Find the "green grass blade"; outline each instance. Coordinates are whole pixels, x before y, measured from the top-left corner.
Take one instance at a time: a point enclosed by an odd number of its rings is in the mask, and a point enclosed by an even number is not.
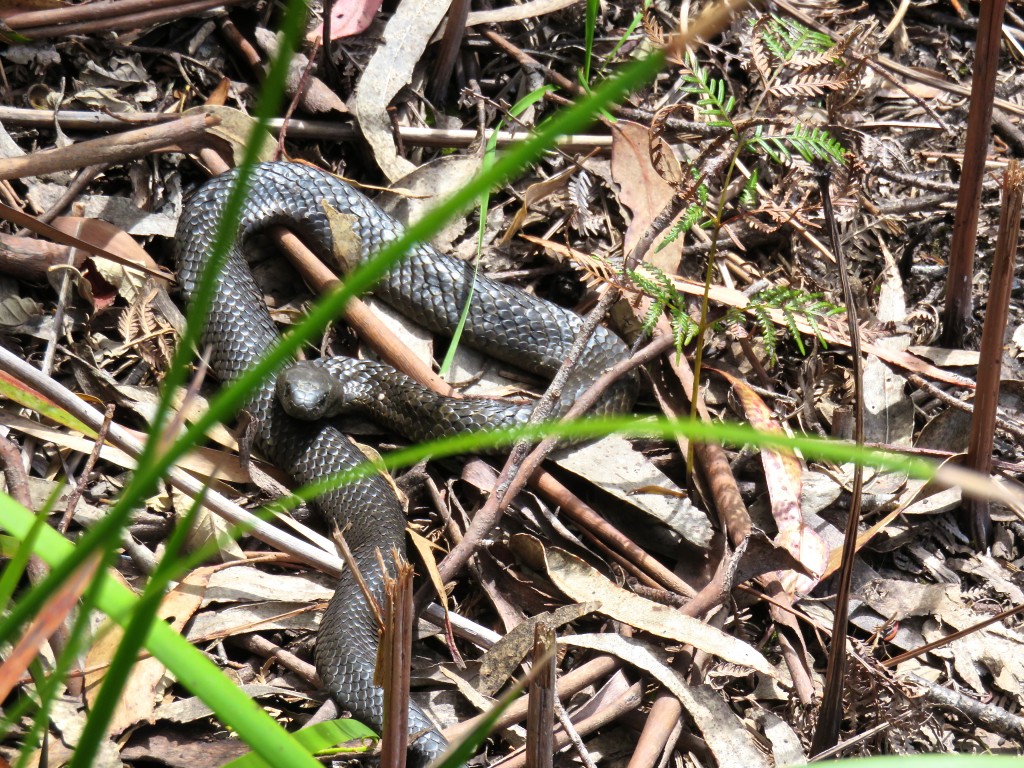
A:
[[[326,721],[301,729],[293,734],[295,739],[312,754],[328,752],[333,755],[358,754],[366,751],[367,747],[362,747],[351,749],[331,749],[338,744],[363,739],[376,741],[378,735],[357,721],[348,718]],[[259,754],[251,753],[235,759],[224,765],[223,768],[267,768],[269,764]]]
[[[8,607],[14,595],[16,589],[25,571],[34,544],[39,535],[41,528],[47,524],[48,512],[44,509],[36,517],[36,521],[26,537],[24,542],[15,550],[0,576],[0,606],[4,611]]]
[[[321,768],[319,762],[315,760],[255,702],[222,673],[210,660],[164,622],[158,621],[151,624],[144,646],[173,673],[179,682],[203,700],[223,723],[234,730],[272,765],[295,767]],[[97,575],[97,606],[120,626],[128,626],[139,600],[126,588],[102,572]],[[77,548],[49,527],[42,529],[34,551],[56,571],[70,561]],[[21,538],[26,538],[36,518],[6,494],[0,494],[0,526]]]
[[[438,372],[444,378],[449,372],[454,360],[469,311],[473,297],[483,249],[483,244],[489,207],[490,187],[480,197],[479,208],[480,212],[477,239],[477,252],[474,261],[473,278],[461,313],[446,353]],[[544,95],[555,90],[554,86],[545,85],[529,93],[510,108],[509,115],[517,117],[530,106],[542,99]],[[502,118],[492,132],[485,147],[481,169],[486,172],[493,164],[496,152],[498,136],[505,122]]]
[[[589,86],[591,77],[591,68],[593,56],[593,49],[597,18],[600,4],[600,0],[587,0],[586,16],[585,23],[585,43],[583,75],[582,78],[584,86]]]
[[[965,755],[942,754],[944,755],[895,755],[822,761],[814,764],[824,768],[830,766],[841,766],[841,768],[1020,768],[1022,760],[1019,756]]]
[[[165,552],[155,571],[148,580],[105,674],[101,688],[94,701],[70,764],[70,768],[86,768],[93,763],[117,706],[122,693],[151,626],[158,620],[157,613],[170,581],[177,570],[175,563],[184,549],[189,531],[194,523],[202,504],[202,497],[196,499],[185,516],[177,523],[165,547]]]
[[[707,423],[686,418],[679,420],[622,415],[618,416],[588,417],[568,422],[552,421],[455,435],[382,454],[378,463],[370,461],[296,490],[289,497],[277,500],[274,505],[290,509],[321,494],[377,473],[382,465],[389,472],[408,467],[428,458],[437,459],[463,454],[482,453],[509,446],[522,439],[534,442],[550,436],[573,442],[597,439],[614,433],[629,437],[659,438],[669,440],[682,436],[696,442],[707,442],[738,447],[747,445],[790,452],[799,451],[804,457],[841,463],[852,462],[930,480],[935,476],[936,466],[929,461],[915,457],[881,451],[837,440],[812,437],[792,437],[779,433],[760,432],[747,425],[728,423]]]

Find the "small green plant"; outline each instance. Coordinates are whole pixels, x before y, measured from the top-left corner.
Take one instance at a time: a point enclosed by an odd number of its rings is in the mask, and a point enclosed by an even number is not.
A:
[[[841,165],[845,162],[846,149],[824,129],[797,124],[790,132],[777,134],[765,133],[765,126],[759,125],[755,127],[753,133],[744,143],[744,149],[758,150],[778,165],[786,165],[791,161],[794,153],[798,154],[808,165],[819,161]]]
[[[728,94],[725,81],[711,76],[707,69],[701,66],[695,54],[691,51],[687,51],[685,59],[686,71],[682,74],[683,86],[682,90],[697,97],[698,118],[712,127],[719,127],[734,130],[732,115],[736,105],[736,98]]]
[[[689,165],[689,174],[697,182],[684,189],[679,181],[675,181],[680,197],[692,201],[660,240],[658,251],[695,227],[716,231],[722,228],[726,188],[736,169],[736,162],[747,154],[784,168],[792,166],[796,157],[808,165],[823,164],[842,166],[846,161],[847,149],[824,128],[794,123],[793,119],[768,116],[736,117],[736,98],[730,94],[725,79],[713,76],[693,51],[686,51],[681,90],[692,97],[689,103],[673,105],[655,117],[652,132],[656,135],[660,133],[669,115],[683,108],[693,109],[698,120],[710,127],[722,130]],[[848,80],[825,72],[811,72],[812,68],[830,67],[840,48],[828,38],[805,28],[796,21],[767,16],[754,23],[754,48],[761,52],[760,63],[756,65],[765,82],[765,95],[805,99],[845,85]],[[738,207],[751,217],[761,212],[774,220],[778,219],[778,207],[769,205],[770,210],[758,211],[760,173],[756,164],[745,178],[737,200]],[[710,189],[702,179],[724,177],[717,211],[709,207]],[[658,149],[652,149],[654,165],[659,166]],[[787,68],[794,70],[791,78],[783,77]]]
[[[778,326],[772,316],[772,309],[781,312],[785,326],[801,354],[807,355],[799,325],[799,320],[805,321],[823,347],[827,347],[827,342],[821,333],[819,323],[821,319],[843,313],[845,308],[826,301],[820,293],[812,293],[786,286],[774,286],[754,295],[743,310],[731,308],[722,324],[742,323],[744,311],[752,314],[758,327],[771,363],[777,362],[777,345],[779,338]]]
[[[732,220],[743,220],[758,230],[773,230],[786,223],[811,224],[803,215],[806,196],[794,207],[793,185],[810,166],[845,166],[847,150],[826,128],[807,124],[783,109],[783,99],[798,100],[802,109],[814,105],[810,100],[843,89],[851,81],[841,56],[855,35],[839,44],[795,21],[766,14],[752,22],[751,63],[763,86],[750,111],[741,116],[737,114],[737,101],[724,77],[714,76],[691,48],[683,56],[680,90],[691,98],[662,109],[652,122],[651,163],[675,189],[679,213],[658,244],[659,250],[696,227],[708,232],[711,243],[705,267],[704,291],[697,321],[692,318],[669,280],[650,272],[632,279],[654,299],[643,327],[653,328],[662,312],[668,314],[678,350],[696,337],[695,374],[691,402],[696,404],[704,343],[700,337],[709,327],[709,296],[720,234]],[[804,351],[797,320],[802,316],[819,339],[817,319],[838,310],[817,296],[789,289],[775,289],[752,299],[748,308],[759,324],[772,362],[776,360],[777,330],[770,311],[779,310],[784,324]],[[681,177],[665,159],[667,152],[661,137],[670,116],[683,110],[712,131],[698,154],[686,157],[686,169]],[[645,28],[655,43],[661,35],[657,21],[648,13]],[[760,182],[771,165],[784,171],[771,177],[773,185],[766,194]],[[744,176],[738,190],[732,182],[740,172]],[[690,418],[698,418],[695,406]]]
[[[792,64],[802,66],[819,65],[837,60],[836,44],[832,38],[809,28],[794,19],[770,14],[758,18],[751,18],[750,22],[754,28],[755,45],[763,46],[780,63]]]
[[[724,79],[713,77],[706,68],[702,67],[694,53],[688,51],[685,60],[687,70],[682,74],[683,91],[696,97],[697,118],[711,127],[726,129],[734,135],[737,143],[736,151],[738,155],[748,151],[763,155],[778,165],[790,164],[794,152],[808,162],[823,161],[842,165],[845,161],[846,149],[824,129],[797,124],[775,118],[768,119],[755,117],[741,120],[735,118],[736,98],[728,94],[727,85]],[[774,86],[776,94],[796,97],[819,93],[828,88],[843,86],[847,81],[823,75],[812,80],[802,74],[793,81]],[[766,133],[766,124],[772,125],[777,130]]]
[[[747,209],[751,209],[757,206],[759,200],[758,187],[758,183],[760,175],[758,169],[754,167],[745,181],[740,195],[739,202],[740,206]]]
[[[646,264],[643,270],[649,274],[638,271],[630,271],[629,275],[636,285],[651,298],[652,302],[642,322],[642,329],[647,335],[651,334],[663,313],[668,313],[677,354],[682,354],[682,348],[690,343],[700,331],[700,325],[690,317],[686,308],[684,295],[675,288],[670,278],[661,270]]]
[[[820,343],[827,348],[827,342],[820,330],[819,322],[823,319],[844,312],[844,308],[829,302],[820,294],[786,286],[774,286],[753,295],[744,308],[732,307],[714,327],[719,328],[743,324],[747,313],[753,316],[771,363],[777,363],[777,349],[780,338],[780,324],[773,316],[773,310],[781,314],[781,324],[793,339],[802,356],[807,354],[799,321],[805,322]],[[682,348],[696,339],[701,326],[687,311],[685,295],[675,287],[670,277],[655,267],[645,264],[643,269],[629,272],[631,279],[653,301],[642,322],[642,330],[650,335],[663,313],[668,315],[677,353],[682,355]]]
[[[686,208],[681,218],[672,225],[656,248],[658,252],[699,224],[706,225],[711,221],[706,213],[710,192],[708,186],[704,183],[696,168],[691,167],[691,172],[694,176],[695,184],[693,195],[697,199]]]

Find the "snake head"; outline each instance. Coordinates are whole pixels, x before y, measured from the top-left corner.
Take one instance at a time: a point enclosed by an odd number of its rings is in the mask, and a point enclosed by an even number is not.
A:
[[[339,408],[338,395],[334,380],[323,368],[308,362],[298,362],[283,371],[278,375],[276,383],[277,398],[286,412],[295,419],[313,421],[338,414]]]

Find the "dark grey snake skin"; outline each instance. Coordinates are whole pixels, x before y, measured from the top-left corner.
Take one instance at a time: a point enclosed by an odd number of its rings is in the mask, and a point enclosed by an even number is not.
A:
[[[283,224],[295,229],[320,256],[332,260],[330,227],[321,202],[353,215],[365,258],[399,231],[398,225],[358,191],[327,173],[299,164],[267,163],[255,167],[235,242],[221,275],[202,339],[211,349],[211,368],[224,382],[235,379],[274,345],[279,335],[241,253],[249,236],[271,225]],[[503,284],[478,277],[463,338],[468,344],[509,363],[550,376],[558,368],[582,323],[580,316]],[[317,643],[316,666],[327,690],[359,720],[380,731],[383,694],[372,682],[378,635],[372,615],[350,573],[343,574],[323,619]],[[257,421],[257,443],[264,453],[302,485],[362,464],[366,459],[343,434],[329,424],[298,421],[286,414],[276,399],[273,379],[259,389],[247,406]],[[346,529],[346,539],[373,594],[383,603],[382,580],[374,550],[405,552],[405,523],[402,508],[390,484],[380,475],[320,496],[315,504],[327,519]],[[465,263],[420,245],[375,288],[376,295],[434,333],[451,333],[462,309],[473,272]],[[403,376],[385,365],[331,361],[324,364],[353,379],[378,381],[395,401],[404,401],[415,409],[407,416],[385,406],[383,416],[396,429],[429,424],[426,432],[413,430],[412,438],[435,437],[460,429],[521,422],[529,417],[529,408],[469,400],[453,407],[422,388],[405,389]],[[174,246],[184,296],[190,300],[206,260],[230,186],[236,177],[234,172],[210,180],[188,201],[178,226]],[[577,368],[582,373],[566,385],[558,411],[564,411],[593,378],[629,354],[626,346],[613,334],[599,327]],[[423,765],[441,753],[447,744],[415,704],[409,712],[410,733],[421,734],[410,747],[413,763]],[[622,410],[635,396],[637,378],[625,377],[607,395],[600,410]]]

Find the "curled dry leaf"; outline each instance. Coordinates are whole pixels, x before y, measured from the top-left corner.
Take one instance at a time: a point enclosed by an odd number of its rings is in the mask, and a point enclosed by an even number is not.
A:
[[[44,308],[42,304],[33,299],[16,295],[11,295],[0,298],[0,327],[11,328],[16,328],[44,316]]]
[[[99,256],[92,257],[92,264],[105,281],[116,288],[119,295],[131,302],[136,299],[146,280],[146,274],[131,267],[135,265],[143,268],[151,274],[164,274],[163,271],[131,235],[111,223],[99,219],[70,216],[63,216],[55,219],[52,224],[59,231],[101,248],[120,259],[116,262]]]
[[[319,624],[319,612],[323,605],[300,601],[264,601],[245,603],[201,611],[188,627],[185,637],[192,643],[200,643],[246,633],[291,630],[305,632],[315,631]]]
[[[315,602],[329,600],[334,590],[333,578],[313,572],[305,573],[269,572],[255,568],[250,563],[218,567],[209,577],[208,583],[203,595],[203,608],[212,603],[240,603],[258,601],[302,601]]]
[[[814,578],[793,572],[779,573],[779,579],[790,596],[806,594],[814,587],[828,563],[829,547],[816,532],[804,523],[801,510],[802,468],[799,459],[791,454],[764,448],[761,455],[773,516],[779,529],[776,543],[789,551],[810,573],[815,574]],[[751,426],[759,430],[778,434],[782,431],[771,411],[757,393],[742,379],[726,371],[712,368],[717,373],[730,382],[738,396]]]
[[[136,237],[150,236],[173,237],[177,222],[176,217],[170,212],[145,210],[126,196],[109,194],[82,194],[77,197],[73,206],[74,215],[90,219],[99,219]],[[58,204],[67,191],[67,186],[62,184],[37,182],[30,185],[27,198],[35,210],[49,210]],[[83,233],[82,239],[88,239]]]
[[[515,552],[531,567],[545,573],[556,587],[569,597],[579,602],[597,601],[600,605],[598,612],[646,632],[681,643],[686,643],[718,657],[774,677],[777,673],[764,656],[750,645],[715,628],[666,606],[641,597],[617,586],[581,559],[561,549],[553,547],[545,548],[538,538],[524,534],[512,536],[511,545]]]
[[[161,721],[185,724],[208,718],[215,713],[198,695],[179,699],[169,700],[158,707],[151,718],[154,723]],[[245,757],[252,758],[251,748],[239,739],[225,741],[207,741],[199,742],[204,748],[202,755],[202,762],[194,763],[175,762],[167,764],[176,766],[185,764],[197,767],[210,765],[226,765],[227,758],[222,762],[221,756],[229,753],[226,745],[239,744]],[[313,697],[290,686],[286,687],[256,683],[238,685],[238,689],[254,700],[263,696],[282,697],[304,700]],[[121,751],[121,757],[129,760],[130,746]],[[151,763],[154,754],[160,753],[147,750],[144,755]],[[242,765],[267,765],[263,762],[246,761]],[[183,758],[178,754],[174,754],[179,761]],[[197,743],[193,737],[191,744]],[[153,743],[152,739],[146,743]]]

